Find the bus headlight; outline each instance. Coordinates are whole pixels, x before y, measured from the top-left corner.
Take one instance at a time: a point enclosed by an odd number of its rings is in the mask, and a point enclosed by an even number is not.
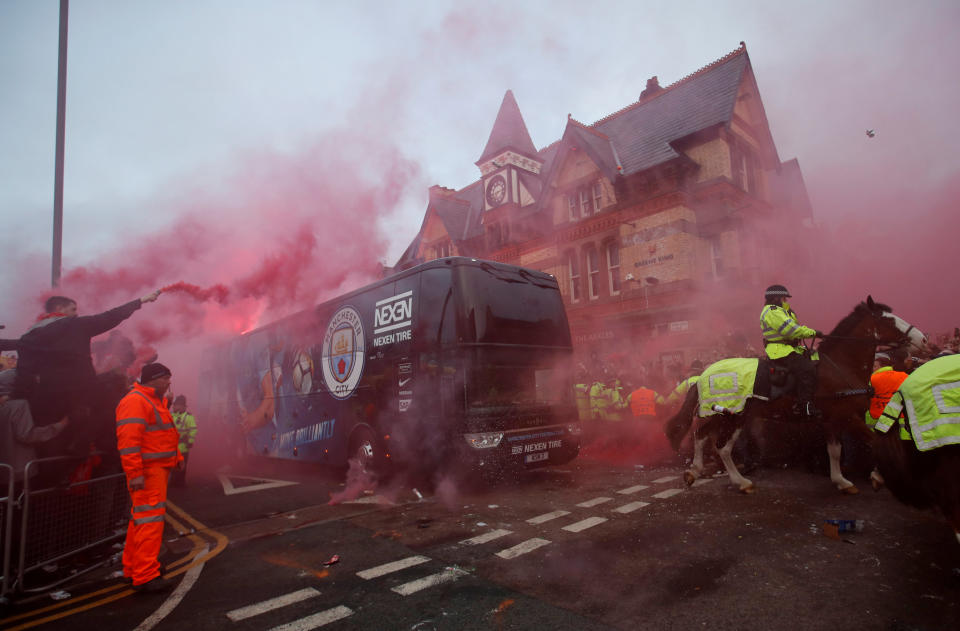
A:
[[[505,433],[501,432],[490,432],[488,433],[483,433],[465,434],[464,436],[469,446],[475,449],[486,449],[498,447]]]
[[[567,431],[568,435],[578,436],[582,434],[582,428],[581,424],[577,423],[571,423],[567,425]]]

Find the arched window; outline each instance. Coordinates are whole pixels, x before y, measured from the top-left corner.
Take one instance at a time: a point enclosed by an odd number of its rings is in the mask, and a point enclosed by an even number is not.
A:
[[[569,294],[571,303],[576,303],[580,301],[581,295],[581,281],[579,263],[578,258],[575,253],[571,251],[566,254],[569,283]]]
[[[600,256],[595,246],[588,246],[585,251],[586,264],[587,268],[588,298],[591,300],[597,299],[599,295],[600,263]]]
[[[610,241],[605,244],[605,253],[607,265],[609,286],[611,295],[619,295],[621,290],[620,267],[620,257],[619,246],[616,241]]]

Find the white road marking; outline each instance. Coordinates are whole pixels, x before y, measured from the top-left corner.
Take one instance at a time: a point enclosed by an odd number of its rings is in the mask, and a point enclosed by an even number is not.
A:
[[[235,475],[217,474],[223,488],[224,495],[233,495],[270,489],[299,484],[298,482],[276,480],[257,477]],[[235,487],[230,479],[259,481],[261,484],[252,484]]]
[[[664,483],[679,479],[679,476],[665,476],[652,481],[654,483]]]
[[[527,553],[550,543],[550,541],[548,540],[537,538],[533,538],[515,546],[500,551],[496,553],[496,556],[505,559],[511,559]]]
[[[616,492],[622,494],[632,494],[649,487],[641,484],[622,489]]]
[[[456,568],[448,567],[444,571],[415,580],[392,588],[391,591],[406,596],[430,587],[445,583],[454,581],[460,577],[467,574],[466,571]]]
[[[394,503],[380,495],[364,495],[355,499],[349,500],[344,500],[342,504],[392,504]]]
[[[580,532],[586,529],[608,521],[607,518],[595,516],[587,518],[564,527],[563,530],[574,532]]]
[[[372,579],[424,563],[430,560],[428,557],[420,556],[412,556],[401,560],[385,564],[357,572],[357,576],[366,580]]]
[[[321,595],[320,592],[313,588],[307,588],[293,592],[271,599],[233,610],[225,614],[231,620],[235,622],[242,620],[298,602]]]
[[[134,631],[148,631],[153,628],[163,620],[181,601],[197,580],[205,564],[201,563],[188,570],[176,588],[158,609],[141,623]],[[209,552],[209,545],[208,545],[194,558],[200,558]]]
[[[577,504],[578,507],[583,507],[587,508],[596,506],[598,505],[612,500],[612,498],[606,497],[599,497]]]
[[[472,538],[461,541],[460,544],[469,545],[477,545],[489,542],[511,533],[512,531],[501,529],[497,529]]]
[[[653,495],[652,497],[660,499],[666,499],[673,496],[684,492],[684,489],[675,488],[669,489]]]
[[[291,622],[277,627],[273,627],[270,631],[309,631],[350,616],[355,612],[345,606],[339,606]]]
[[[569,511],[559,510],[540,515],[526,520],[528,524],[540,524],[570,514]]]
[[[619,507],[613,510],[616,512],[623,514],[627,514],[645,506],[649,505],[649,502],[637,501]]]

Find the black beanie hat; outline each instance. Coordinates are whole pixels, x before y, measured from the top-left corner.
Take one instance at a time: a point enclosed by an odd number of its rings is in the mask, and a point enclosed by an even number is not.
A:
[[[150,363],[143,366],[140,377],[140,383],[145,384],[155,379],[166,376],[170,376],[172,373],[167,367],[159,363]]]

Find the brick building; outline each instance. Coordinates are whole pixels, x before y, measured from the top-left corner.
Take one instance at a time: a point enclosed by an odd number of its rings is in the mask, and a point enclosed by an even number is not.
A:
[[[399,260],[395,270],[451,254],[485,258],[543,270],[557,277],[566,302],[575,346],[584,359],[627,355],[627,367],[641,360],[670,378],[691,360],[744,354],[760,347],[758,317],[765,285],[785,281],[777,272],[803,263],[802,239],[811,229],[811,210],[797,160],[781,162],[774,144],[745,45],[670,86],[662,87],[651,77],[638,100],[590,125],[569,117],[560,139],[538,151],[533,144],[512,91],[507,91],[485,147],[476,163],[481,178],[458,191],[433,185],[420,231]]]

